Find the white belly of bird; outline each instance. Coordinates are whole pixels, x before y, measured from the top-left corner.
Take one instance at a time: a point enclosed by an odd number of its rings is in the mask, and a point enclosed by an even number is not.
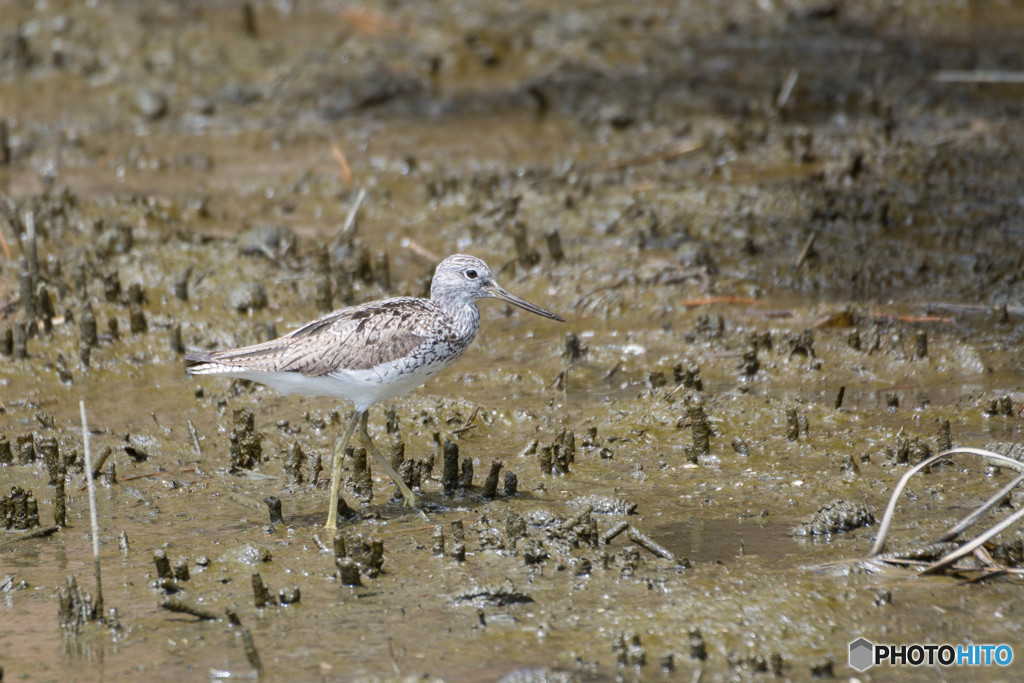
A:
[[[294,393],[351,400],[359,411],[365,410],[375,403],[406,393],[418,387],[456,360],[457,356],[423,363],[411,363],[405,358],[369,369],[352,371],[340,370],[325,376],[308,376],[293,372],[270,372],[238,371],[223,374],[262,383],[283,394]]]

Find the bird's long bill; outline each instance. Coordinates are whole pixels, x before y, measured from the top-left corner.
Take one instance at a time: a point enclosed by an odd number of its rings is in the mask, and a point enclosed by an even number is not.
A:
[[[561,322],[565,322],[564,319],[557,315],[528,302],[516,296],[505,290],[494,282],[487,287],[487,291],[495,298],[500,299],[530,312]]]

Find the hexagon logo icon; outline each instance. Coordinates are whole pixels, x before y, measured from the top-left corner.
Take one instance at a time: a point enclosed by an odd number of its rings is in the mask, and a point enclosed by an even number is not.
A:
[[[862,637],[849,643],[849,660],[850,666],[860,671],[864,671],[873,665],[874,644]]]

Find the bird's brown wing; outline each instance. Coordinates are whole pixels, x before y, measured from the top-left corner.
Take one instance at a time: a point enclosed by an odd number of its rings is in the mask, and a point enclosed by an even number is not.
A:
[[[340,370],[365,370],[397,360],[412,353],[423,344],[441,341],[449,334],[446,319],[428,299],[400,298],[364,304],[336,311],[308,324],[281,338],[248,347],[186,356],[194,372],[202,372],[197,366],[204,363],[212,363],[232,368],[262,371],[295,372],[314,377],[327,375]]]
[[[186,370],[191,374],[213,374],[244,370],[271,372],[277,370],[282,358],[287,352],[287,338],[283,337],[266,342],[241,348],[218,351],[189,352],[184,358]]]
[[[418,347],[435,339],[438,318],[435,306],[426,300],[409,298],[383,301],[343,310],[314,322],[289,335],[289,347],[282,370],[299,372],[308,376],[323,376],[339,370],[366,370],[382,364],[390,363],[410,354]]]

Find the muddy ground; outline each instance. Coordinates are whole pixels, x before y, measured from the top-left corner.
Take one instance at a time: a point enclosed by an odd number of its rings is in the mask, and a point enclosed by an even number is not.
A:
[[[54,523],[56,492],[45,461],[66,462],[67,526],[39,539],[0,530],[0,666],[9,680],[188,679],[225,676],[339,680],[432,677],[454,680],[849,677],[848,642],[1019,643],[1024,621],[1019,582],[1004,576],[977,582],[864,568],[877,523],[822,537],[793,533],[833,500],[878,515],[909,462],[951,443],[967,446],[1019,443],[1024,302],[1024,85],[995,81],[1021,73],[1022,5],[998,2],[711,2],[469,3],[446,1],[357,6],[334,2],[4,3],[0,18],[0,459],[1,492],[32,491],[43,528]],[[423,388],[372,411],[371,431],[386,454],[401,442],[407,460],[434,462],[421,484],[428,522],[389,499],[393,487],[376,471],[368,502],[353,476],[342,494],[355,511],[342,534],[362,585],[344,585],[326,519],[325,468],[349,406],[214,378],[195,381],[183,374],[183,352],[257,342],[341,305],[426,290],[435,261],[460,250],[486,258],[506,288],[566,317],[563,325],[483,300],[481,335],[458,363]],[[913,480],[893,529],[899,546],[933,539],[1012,476],[966,458]],[[109,450],[97,493],[104,604],[99,619],[61,628],[59,591],[70,575],[95,598],[79,402],[86,402],[93,458]],[[444,441],[452,440],[476,470],[471,485],[445,494],[440,483]],[[1021,534],[1011,529],[992,550],[1005,562],[1020,561]],[[1017,676],[990,668],[942,672],[946,678]],[[495,499],[484,496],[484,479],[497,459],[503,463]],[[252,410],[255,428],[235,435],[237,410]],[[254,604],[255,573],[272,593],[265,607]],[[265,497],[281,499],[284,521],[271,523]],[[902,669],[903,678],[934,678],[935,670]],[[882,681],[896,672],[877,667],[859,676]],[[202,616],[161,609],[172,598]]]

